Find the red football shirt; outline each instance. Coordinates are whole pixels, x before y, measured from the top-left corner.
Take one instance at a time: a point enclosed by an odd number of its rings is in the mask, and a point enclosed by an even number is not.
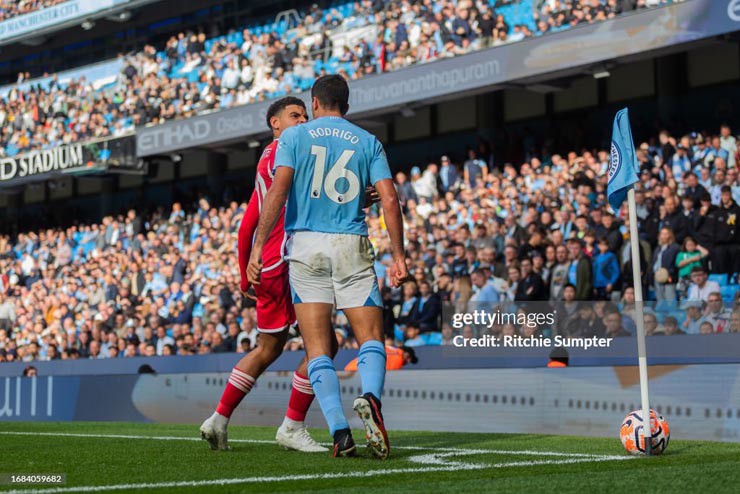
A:
[[[274,176],[274,161],[278,140],[276,139],[264,149],[257,167],[254,190],[250,199],[239,229],[238,238],[238,250],[241,278],[241,289],[246,292],[248,285],[246,271],[263,203],[268,190],[271,186]],[[263,275],[277,274],[281,272],[280,268],[284,263],[284,251],[287,238],[284,228],[284,220],[285,208],[283,207],[273,230],[265,243],[262,256],[263,266]]]

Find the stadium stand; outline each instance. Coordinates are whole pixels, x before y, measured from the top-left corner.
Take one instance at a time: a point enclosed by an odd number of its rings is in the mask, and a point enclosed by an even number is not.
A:
[[[67,0],[25,0],[21,1],[15,0],[2,0],[0,3],[0,21],[6,20],[17,16],[26,14],[45,8],[60,4]]]
[[[602,149],[559,155],[542,149],[520,166],[495,166],[486,142],[477,150],[468,150],[467,159],[455,164],[445,156],[425,167],[396,173],[396,185],[404,207],[410,267],[414,280],[393,291],[385,281],[389,244],[376,209],[369,210],[370,235],[379,257],[376,266],[386,306],[385,331],[390,343],[411,345],[449,344],[455,333],[440,317],[442,304],[449,304],[459,313],[478,303],[547,300],[564,303],[574,311],[566,326],[544,329],[542,333],[587,336],[608,334],[601,318],[620,308],[625,336],[633,330],[634,300],[623,210],[617,218],[606,212],[605,179],[610,154]],[[245,205],[232,201],[219,208],[204,195],[199,200],[150,212],[131,210],[125,215],[103,218],[101,223],[0,236],[0,360],[115,357],[248,351],[256,339],[253,307],[239,292],[235,234]],[[665,132],[652,141],[638,144],[642,178],[637,194],[644,290],[654,302],[649,312],[649,335],[740,332],[739,231],[730,217],[740,218],[738,168],[727,169],[726,155],[738,156],[737,140],[725,125],[717,135],[693,133],[675,137]],[[334,321],[342,348],[355,346],[348,324],[340,312]],[[595,310],[587,315],[573,309],[586,300]],[[301,349],[300,336],[287,343],[290,350]],[[491,331],[518,333],[517,327],[496,327]],[[464,327],[461,333],[471,335],[476,329]]]
[[[40,78],[21,72],[15,84],[0,88],[0,157],[95,138],[124,135],[138,126],[157,124],[202,113],[251,103],[307,90],[316,76],[328,73],[338,73],[352,79],[520,40],[611,18],[629,9],[655,7],[675,0],[622,1],[580,0],[574,2],[522,0],[510,2],[441,1],[381,2],[365,0],[322,10],[315,6],[294,17],[287,16],[275,22],[249,26],[209,40],[202,32],[183,32],[171,37],[164,47],[145,46],[140,52],[99,64]],[[22,2],[17,4],[22,11],[55,2]]]

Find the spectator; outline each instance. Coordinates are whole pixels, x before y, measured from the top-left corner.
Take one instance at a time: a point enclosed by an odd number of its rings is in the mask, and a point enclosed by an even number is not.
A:
[[[626,331],[622,324],[622,315],[616,310],[607,311],[605,311],[604,319],[605,331],[605,337],[610,338],[630,336],[630,333]]]
[[[569,240],[567,245],[569,253],[568,283],[574,286],[576,290],[576,300],[582,301],[591,300],[593,291],[592,272],[591,263],[583,254],[583,246],[581,241],[575,238]]]
[[[711,204],[711,199],[708,193],[705,193],[699,197],[700,208],[698,214],[695,219],[694,229],[696,233],[698,244],[705,246],[712,254],[716,241],[717,234],[721,226],[721,220],[722,216],[717,206]],[[716,254],[710,256],[712,265],[716,264],[719,260]]]
[[[483,277],[476,277],[477,285],[475,285],[475,290],[470,276],[465,275],[455,279],[453,283],[453,304],[456,313],[463,313],[468,311],[470,302],[476,302],[475,298],[480,293],[481,287],[487,284],[483,269],[478,272]],[[498,292],[492,287],[495,294],[487,288],[482,297],[481,302],[488,302],[484,299],[489,299],[495,302],[499,300]]]
[[[680,248],[675,242],[675,238],[670,228],[665,227],[660,230],[658,248],[653,252],[652,267],[651,272],[656,298],[659,301],[675,301],[677,293],[676,290],[676,282],[678,278],[678,271],[676,267],[676,261]]]
[[[442,156],[441,161],[441,168],[439,174],[441,182],[441,189],[443,193],[451,192],[456,192],[459,186],[459,173],[455,165],[452,164],[448,156]]]
[[[732,135],[730,126],[726,124],[723,124],[720,129],[720,147],[727,152],[728,156],[727,161],[728,168],[736,168],[736,157],[738,153],[738,148],[737,139]]]
[[[678,270],[678,284],[677,288],[681,295],[686,296],[690,282],[690,277],[693,267],[702,267],[702,261],[708,257],[708,250],[697,244],[693,237],[688,236],[684,239],[681,251],[677,254],[675,263]]]
[[[677,243],[682,243],[688,233],[688,226],[686,223],[686,217],[680,209],[677,198],[673,195],[669,195],[665,200],[662,212],[661,222],[664,228],[668,228],[672,231]]]
[[[676,318],[672,316],[666,316],[663,323],[666,336],[680,335],[684,335],[687,333],[680,329],[679,330],[678,322]]]
[[[552,269],[550,288],[550,300],[555,301],[559,301],[563,300],[563,290],[568,281],[570,263],[568,261],[568,251],[567,247],[563,245],[558,245],[555,250],[556,256],[556,263]]]
[[[718,292],[711,292],[708,297],[704,316],[704,320],[712,324],[713,332],[718,333],[728,332],[729,325],[730,321],[731,309],[723,306],[723,301],[720,293]]]
[[[472,307],[478,307],[485,308],[486,305],[493,304],[500,301],[501,298],[499,293],[493,285],[487,278],[483,269],[476,269],[471,275],[470,280],[475,288],[475,292],[469,299],[471,304],[477,304]]]
[[[663,327],[659,324],[655,313],[646,310],[643,317],[644,325],[645,332],[646,336],[664,335],[665,331]]]
[[[700,327],[699,334],[713,334],[714,330],[712,325],[709,321],[705,321],[700,324]]]
[[[516,289],[515,300],[520,301],[533,301],[546,300],[548,296],[545,284],[541,276],[532,270],[532,260],[525,258],[520,262],[521,278],[518,283]]]
[[[464,182],[469,188],[474,189],[478,186],[478,183],[485,183],[488,178],[488,168],[485,162],[477,157],[475,150],[469,149],[467,154],[468,158],[465,162],[463,167],[464,171]]]
[[[436,332],[440,330],[440,326],[439,319],[441,315],[441,304],[438,295],[432,292],[431,285],[428,281],[424,280],[419,283],[419,295],[408,316],[410,323],[414,326],[418,327],[421,333]]]
[[[730,318],[730,324],[727,332],[732,333],[740,333],[740,308],[735,308],[732,312]]]
[[[0,329],[8,331],[14,324],[16,320],[16,310],[15,305],[11,299],[5,297],[1,291],[0,293]]]
[[[715,244],[712,253],[712,271],[718,273],[736,273],[740,272],[740,219],[740,206],[733,200],[731,187],[724,185],[721,189],[721,199],[716,216],[717,230],[715,234]]]
[[[710,294],[720,292],[720,288],[717,282],[708,280],[708,275],[705,269],[701,266],[696,266],[691,271],[691,284],[688,292],[687,299],[693,301],[700,300],[698,301],[708,302]]]
[[[616,256],[613,252],[609,251],[609,245],[606,237],[602,237],[599,241],[598,246],[598,253],[593,259],[593,268],[594,284],[596,299],[601,300],[609,300],[614,289],[617,285],[620,273],[619,266]]]
[[[582,337],[586,338],[597,337],[603,337],[605,333],[605,326],[594,310],[594,305],[589,303],[583,303],[578,305],[578,310],[570,318],[566,319],[564,324],[563,333],[572,337]]]
[[[396,188],[400,201],[402,205],[406,206],[410,200],[415,202],[417,199],[416,194],[411,183],[406,179],[406,175],[399,171],[396,175]]]
[[[681,304],[681,309],[686,311],[686,318],[682,326],[684,331],[688,334],[699,334],[701,325],[705,320],[702,313],[703,303],[697,300],[687,300]]]

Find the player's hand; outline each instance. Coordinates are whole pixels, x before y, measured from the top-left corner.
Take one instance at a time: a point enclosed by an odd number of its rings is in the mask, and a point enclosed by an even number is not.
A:
[[[260,278],[262,267],[261,253],[253,251],[250,257],[247,269],[248,281],[251,285],[256,285],[260,284]]]
[[[242,296],[248,299],[256,301],[256,295],[253,289],[249,283],[245,280],[240,283],[239,290]]]
[[[376,189],[372,186],[368,186],[365,190],[365,198],[364,207],[367,208],[371,206],[380,201],[380,197]]]
[[[254,290],[250,287],[251,288],[245,291],[240,289],[240,293],[246,298],[256,302],[257,300],[256,294],[255,294]]]
[[[410,278],[407,266],[404,257],[399,259],[395,260],[393,264],[390,268],[390,276],[391,286],[398,287],[408,280]]]

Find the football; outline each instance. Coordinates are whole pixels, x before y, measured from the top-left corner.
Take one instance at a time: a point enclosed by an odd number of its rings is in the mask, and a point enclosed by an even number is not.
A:
[[[642,410],[637,410],[628,414],[622,422],[620,430],[620,438],[623,445],[630,454],[638,455],[645,454],[645,446],[643,429]],[[670,429],[668,423],[663,416],[657,414],[652,408],[650,412],[652,428],[652,454],[657,455],[662,454],[668,446],[670,439]]]

